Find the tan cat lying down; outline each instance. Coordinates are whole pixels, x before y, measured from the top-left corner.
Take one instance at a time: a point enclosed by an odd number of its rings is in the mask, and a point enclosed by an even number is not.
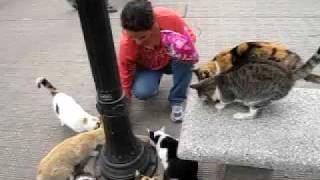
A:
[[[103,127],[88,132],[84,132],[64,140],[64,141],[57,145],[43,158],[38,166],[37,180],[66,180],[68,179],[73,180],[74,176],[73,171],[74,173],[74,167],[80,163],[83,160],[88,157],[93,155],[97,155],[98,152],[95,151],[96,147],[101,144],[105,144],[105,137]]]

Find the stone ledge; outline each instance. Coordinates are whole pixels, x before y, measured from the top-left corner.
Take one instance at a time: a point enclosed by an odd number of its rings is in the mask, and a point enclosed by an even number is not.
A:
[[[197,96],[195,91],[191,90],[188,97],[187,103],[185,120],[182,125],[178,154],[181,158],[197,160],[203,162],[209,162],[266,168],[278,170],[301,171],[308,171],[319,172],[320,168],[320,105],[320,90],[314,89],[306,89],[294,88],[287,97],[265,108],[259,117],[253,120],[236,120],[232,118],[232,114],[238,111],[246,111],[245,108],[239,105],[233,105],[229,106],[221,112],[217,112],[213,106],[203,104]]]

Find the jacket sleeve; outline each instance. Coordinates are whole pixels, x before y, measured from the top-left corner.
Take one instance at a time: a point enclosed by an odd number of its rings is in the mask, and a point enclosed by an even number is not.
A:
[[[129,43],[131,42],[125,37],[123,37],[120,42],[119,53],[119,60],[118,62],[120,77],[122,87],[127,97],[130,99],[132,95],[132,91],[131,93],[133,79],[136,67],[136,63],[135,63],[137,55],[137,50],[133,43]]]

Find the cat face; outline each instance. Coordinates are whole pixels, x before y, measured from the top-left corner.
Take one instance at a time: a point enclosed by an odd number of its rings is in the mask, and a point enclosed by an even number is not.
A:
[[[211,70],[207,68],[203,67],[200,67],[192,70],[193,72],[196,76],[199,82],[200,81],[204,79],[208,78],[212,76],[212,72],[214,72],[214,70]]]
[[[199,81],[198,83],[192,84],[191,83],[190,88],[194,89],[197,91],[199,98],[204,100],[205,101],[218,101],[219,99],[218,95],[217,94],[217,85],[213,77],[212,77]]]
[[[85,130],[86,129],[88,131],[96,129],[100,127],[101,123],[100,119],[94,116],[88,115],[90,116],[87,116],[83,118],[82,118],[81,122]]]
[[[156,146],[159,142],[160,138],[163,137],[168,136],[165,132],[164,133],[165,129],[163,126],[162,128],[156,131],[151,131],[148,129],[149,136],[151,145]]]
[[[200,81],[207,78],[212,77],[228,70],[233,66],[232,63],[232,57],[233,57],[230,50],[228,49],[218,54],[211,60],[205,64],[203,64],[193,70],[194,73],[199,81]]]

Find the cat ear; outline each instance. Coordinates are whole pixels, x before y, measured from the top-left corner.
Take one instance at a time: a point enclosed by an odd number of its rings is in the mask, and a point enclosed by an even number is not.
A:
[[[162,126],[160,130],[161,131],[165,132],[165,126]]]

